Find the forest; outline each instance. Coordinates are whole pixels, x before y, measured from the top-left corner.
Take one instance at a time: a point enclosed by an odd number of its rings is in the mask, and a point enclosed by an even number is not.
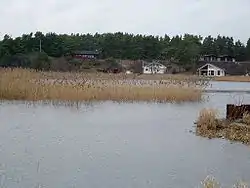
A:
[[[232,37],[218,35],[217,37],[208,36],[204,37],[190,34],[178,35],[171,37],[167,35],[163,36],[143,35],[118,32],[114,33],[94,34],[67,34],[45,33],[37,31],[36,33],[24,34],[22,36],[14,38],[6,34],[0,42],[0,66],[5,67],[25,67],[37,69],[50,69],[51,65],[51,60],[60,59],[75,51],[82,50],[98,50],[101,55],[100,59],[120,59],[143,60],[168,60],[176,62],[184,66],[189,66],[195,64],[200,56],[205,54],[226,55],[230,55],[235,57],[237,61],[245,61],[250,60],[250,38],[246,44],[245,44],[238,40],[236,40]],[[66,63],[70,64],[71,62],[68,58]],[[60,60],[57,64],[60,68]]]

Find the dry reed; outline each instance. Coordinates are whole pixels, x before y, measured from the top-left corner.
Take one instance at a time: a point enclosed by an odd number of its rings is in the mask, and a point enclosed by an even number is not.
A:
[[[250,126],[243,122],[242,123],[238,122],[232,122],[225,119],[226,120],[220,119],[218,119],[218,113],[216,110],[212,109],[202,109],[200,113],[197,121],[196,134],[200,136],[211,138],[225,138],[232,141],[238,141],[248,145],[249,143],[250,145]],[[245,121],[249,121],[249,117],[247,114],[247,118],[245,114]]]
[[[220,184],[215,178],[211,176],[207,176],[205,180],[201,182],[202,186],[205,188],[220,188],[221,186]],[[233,188],[249,188],[247,184],[246,183],[242,181],[238,181],[237,183],[233,185]]]
[[[208,176],[207,176],[203,182],[202,180],[202,184],[204,188],[220,188],[220,184],[219,183],[214,177]]]
[[[101,79],[101,76],[95,79],[91,79],[84,75],[79,73],[74,74],[70,73],[36,72],[32,70],[16,69],[0,69],[0,99],[11,100],[27,100],[31,101],[44,100],[78,101],[102,100],[125,101],[159,101],[182,102],[186,101],[191,102],[196,101],[200,101],[202,97],[202,90],[196,87],[186,85],[182,83],[180,84],[165,84],[160,81],[158,82],[150,82],[144,83],[144,81],[134,82],[133,80],[112,78],[106,79]],[[58,79],[58,75],[60,75],[60,79]]]
[[[248,113],[244,113],[243,116],[242,120],[244,124],[245,123],[246,125],[250,125],[250,114]]]
[[[216,129],[216,128],[218,125],[218,120],[217,122],[218,116],[218,111],[213,109],[202,109],[199,114],[198,120],[197,122],[197,126],[200,127],[200,128],[205,130],[210,129]]]

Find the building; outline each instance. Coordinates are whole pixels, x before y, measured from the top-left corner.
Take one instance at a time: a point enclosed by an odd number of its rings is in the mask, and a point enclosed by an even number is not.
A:
[[[218,56],[211,54],[209,55],[205,55],[200,58],[200,61],[211,62],[236,62],[235,58],[231,56],[227,55],[222,55]]]
[[[88,59],[89,60],[97,59],[99,55],[99,52],[97,51],[77,51],[72,54],[74,58],[86,60]]]
[[[198,71],[198,75],[211,76],[225,76],[225,69],[221,68],[218,67],[212,64],[208,63],[198,68],[197,73]]]
[[[210,55],[206,55],[202,57],[201,57],[199,62],[197,64],[197,74],[199,75],[212,76],[216,76],[235,75],[246,75],[248,71],[246,70],[248,70],[246,66],[240,63],[235,61],[235,58],[227,55],[220,56]]]
[[[211,62],[216,61],[217,61],[217,56],[212,54],[208,55],[201,56],[199,61]]]
[[[162,61],[162,63],[165,67],[166,65],[166,74],[173,74],[182,73],[186,71],[186,69],[182,66],[175,62],[166,61]]]
[[[125,72],[128,71],[135,73],[142,73],[143,71],[143,65],[144,61],[140,60],[119,60],[118,62],[122,67]]]
[[[235,58],[233,56],[225,55],[220,55],[219,57],[218,55],[217,61],[222,62],[236,62]]]
[[[166,73],[166,71],[167,67],[164,65],[157,62],[153,62],[148,64],[143,63],[143,74],[162,74]]]

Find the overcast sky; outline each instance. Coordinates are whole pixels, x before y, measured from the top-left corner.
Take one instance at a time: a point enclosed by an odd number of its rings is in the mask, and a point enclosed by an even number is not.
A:
[[[124,32],[145,34],[162,35],[167,34],[171,36],[184,33],[199,34],[203,36],[211,35],[216,37],[218,34],[232,36],[236,39],[240,39],[244,44],[250,36],[250,26],[249,22],[250,16],[250,0],[0,0],[0,35],[9,34],[15,37],[24,33],[28,33],[37,31],[63,33],[96,33],[115,32],[119,31]]]

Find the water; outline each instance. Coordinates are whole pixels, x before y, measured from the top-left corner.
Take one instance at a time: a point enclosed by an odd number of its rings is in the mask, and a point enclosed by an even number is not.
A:
[[[224,117],[225,104],[234,102],[237,98],[242,97],[245,102],[250,102],[250,95],[244,94],[235,95],[224,93],[208,94],[208,101],[202,103],[188,104],[157,104],[141,103],[121,104],[109,102],[83,104],[77,107],[53,106],[46,104],[29,105],[22,103],[3,102],[0,106],[0,187],[16,188],[45,187],[71,188],[75,187],[108,188],[126,188],[130,187],[143,188],[154,188],[163,187],[170,188],[197,187],[206,176],[211,174],[226,185],[231,185],[240,179],[250,182],[250,147],[237,143],[231,143],[225,140],[216,139],[212,140],[195,136],[190,130],[194,130],[194,122],[200,110],[205,107],[211,107],[218,108]]]
[[[222,89],[222,90],[224,89],[229,90],[227,89],[237,90],[244,89],[242,90],[246,89],[250,89],[250,83],[248,82],[220,82],[212,81],[211,84],[212,84],[212,88],[215,89]]]
[[[250,94],[250,84],[248,81],[247,83],[245,82],[234,83],[230,82],[217,82],[213,81],[208,87],[206,87],[205,91],[210,93],[217,92],[235,93],[241,94],[243,93]]]

